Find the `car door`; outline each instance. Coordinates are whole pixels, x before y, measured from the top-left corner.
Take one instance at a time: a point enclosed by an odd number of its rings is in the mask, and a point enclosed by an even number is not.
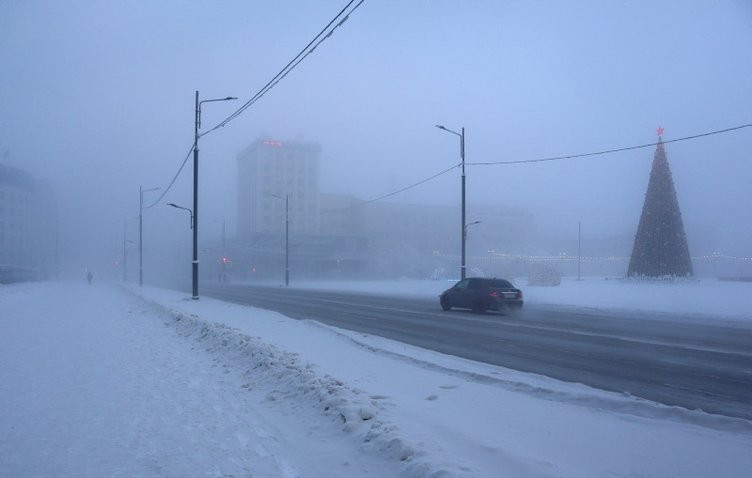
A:
[[[453,287],[450,290],[450,299],[453,306],[462,308],[469,307],[468,288],[470,280],[468,279],[464,279],[459,282]]]
[[[473,308],[482,296],[483,290],[485,286],[485,281],[482,279],[470,279],[466,293],[467,299],[468,307]]]

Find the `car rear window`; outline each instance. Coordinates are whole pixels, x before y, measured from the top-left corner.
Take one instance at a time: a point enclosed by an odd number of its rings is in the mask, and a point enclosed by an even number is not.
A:
[[[489,287],[498,288],[513,288],[513,286],[509,281],[501,279],[494,279],[488,281],[488,285]]]

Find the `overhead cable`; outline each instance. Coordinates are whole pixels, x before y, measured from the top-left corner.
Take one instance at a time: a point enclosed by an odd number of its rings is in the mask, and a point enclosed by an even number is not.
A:
[[[318,34],[282,69],[245,103],[229,116],[212,128],[201,134],[203,136],[223,127],[236,118],[262,97],[294,69],[324,41],[329,38],[336,29],[342,26],[349,17],[365,0],[360,0],[352,9],[348,10],[355,0],[351,0]]]
[[[497,165],[520,164],[542,162],[546,162],[569,159],[608,154],[651,147],[656,146],[661,143],[666,144],[689,140],[735,131],[745,128],[752,127],[752,123],[724,129],[684,137],[671,140],[661,141],[645,144],[601,151],[586,153],[552,157],[523,160],[500,161],[490,162],[466,162],[467,165],[484,166]]]
[[[158,204],[166,195],[174,184],[180,174],[185,166],[190,156],[194,149],[195,145],[196,144],[192,145],[185,158],[172,180],[159,197],[159,198],[149,205],[144,207],[144,209],[148,209]]]
[[[459,167],[462,163],[458,163],[431,176],[422,180],[400,189],[383,195],[369,200],[366,200],[355,205],[326,211],[321,211],[320,214],[334,213],[366,205],[395,195],[416,187],[443,175],[454,169]]]
[[[336,29],[342,26],[349,17],[365,0],[360,0],[352,9],[348,10],[356,0],[350,0],[344,8],[276,75],[248,101],[234,112],[217,125],[200,135],[199,138],[227,124],[241,114],[254,103],[263,96],[318,47],[318,45],[331,36]],[[195,145],[192,145],[190,150],[170,183],[164,190],[158,199],[148,206],[146,206],[147,209],[157,205],[167,194],[175,182],[185,166]],[[334,27],[330,29],[335,22],[339,22]]]

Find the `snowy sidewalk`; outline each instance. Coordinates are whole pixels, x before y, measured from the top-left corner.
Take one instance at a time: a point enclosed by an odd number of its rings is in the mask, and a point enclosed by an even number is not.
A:
[[[279,477],[308,476],[382,476],[397,473],[397,468],[381,459],[361,452],[329,417],[268,406],[266,395],[249,390],[240,371],[223,366],[220,360],[193,341],[178,336],[153,309],[119,290],[103,285],[42,284],[0,287],[0,476],[248,476]]]
[[[185,293],[146,287],[123,290],[119,286],[50,283],[0,286],[0,476],[230,476],[294,477],[369,476],[568,477],[617,476],[748,477],[752,466],[752,426],[750,422],[681,409],[444,355],[380,338],[288,318],[276,313],[205,298],[193,302]]]

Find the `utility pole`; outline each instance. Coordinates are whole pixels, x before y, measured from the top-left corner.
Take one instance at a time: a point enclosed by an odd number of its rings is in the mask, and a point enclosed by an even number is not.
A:
[[[466,182],[465,167],[465,128],[461,127],[461,133],[449,129],[442,125],[435,125],[436,127],[459,137],[460,139],[461,171],[461,280],[466,279],[466,215],[465,186]]]
[[[124,218],[124,222],[123,245],[123,282],[127,282],[127,218]]]
[[[286,219],[285,228],[285,286],[288,287],[289,285],[289,194],[286,194],[285,199],[285,215]]]
[[[577,280],[580,281],[581,279],[581,221],[578,221],[578,271]]]
[[[226,282],[226,265],[227,261],[226,252],[226,235],[225,222],[225,218],[223,218],[222,223],[222,249],[221,256],[222,254],[221,261],[222,265],[221,266],[221,275],[220,282]]]
[[[140,196],[139,205],[139,287],[143,286],[143,246],[142,223],[143,195],[143,190],[142,186],[139,186],[139,198]]]
[[[201,104],[206,102],[225,101],[238,99],[235,97],[228,97],[199,101],[199,90],[195,91],[195,106],[194,139],[193,152],[194,160],[193,189],[193,208],[192,212],[193,224],[193,247],[192,270],[192,299],[199,300],[198,289],[198,166],[199,150],[198,145],[201,109]]]
[[[222,251],[223,257],[226,253],[226,233],[225,222],[225,218],[223,218],[222,225]]]
[[[461,155],[461,207],[462,211],[461,214],[462,232],[461,255],[461,280],[466,279],[466,198],[466,186],[465,163],[465,128],[462,126],[460,139]]]
[[[198,141],[199,137],[198,133],[200,118],[199,90],[195,91],[195,110],[194,133],[193,158],[194,167],[193,182],[193,207],[192,211],[193,219],[193,235],[192,272],[192,300],[199,300],[198,289],[198,247],[197,243],[198,239],[198,162],[199,154]]]

